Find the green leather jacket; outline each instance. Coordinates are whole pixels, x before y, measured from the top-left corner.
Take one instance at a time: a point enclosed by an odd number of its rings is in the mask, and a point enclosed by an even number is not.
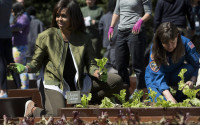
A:
[[[31,62],[26,65],[29,67],[29,72],[36,72],[38,71],[42,68],[43,64],[45,66],[44,71],[44,76],[45,84],[59,86],[62,90],[63,88],[63,73],[67,52],[67,48],[64,44],[64,41],[62,37],[60,29],[54,28],[50,28],[40,34],[39,35],[36,41],[35,50],[33,57]],[[94,50],[91,43],[90,38],[86,33],[80,32],[72,32],[70,37],[69,40],[70,44],[69,45],[71,49],[73,55],[78,69],[78,81],[77,86],[80,91],[81,87],[82,89],[84,70],[85,65],[87,70],[90,75],[94,75],[94,71],[98,69],[94,60]]]

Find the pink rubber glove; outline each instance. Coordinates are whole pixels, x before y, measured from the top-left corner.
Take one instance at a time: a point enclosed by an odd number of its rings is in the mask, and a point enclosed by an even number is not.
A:
[[[114,27],[109,27],[108,36],[109,41],[112,36],[114,31]]]
[[[142,18],[141,20],[140,18],[133,27],[132,31],[135,33],[139,33],[140,31],[141,26],[143,22]]]

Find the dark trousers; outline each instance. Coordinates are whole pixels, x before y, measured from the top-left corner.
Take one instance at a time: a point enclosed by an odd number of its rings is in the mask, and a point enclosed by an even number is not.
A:
[[[139,89],[146,88],[144,77],[145,73],[144,56],[146,40],[146,33],[144,29],[141,30],[139,34],[134,34],[132,33],[132,29],[127,29],[129,30],[122,31],[118,30],[118,35],[116,43],[116,50],[115,54],[116,62],[116,67],[120,76],[121,76],[123,80],[126,84],[130,85],[129,74],[127,69],[129,64],[129,58],[131,54],[132,63],[134,72],[136,73],[136,89]]]
[[[92,81],[92,91],[91,89],[92,97],[92,101],[99,103],[104,97],[110,97],[114,95],[112,94],[119,94],[120,90],[124,89],[123,88],[123,82],[120,76],[116,74],[114,74],[108,73],[108,78],[107,83],[99,81],[97,78],[93,77],[91,77]],[[57,116],[57,109],[66,107],[66,100],[62,94],[57,91],[48,89],[41,90],[42,87],[39,88],[43,101],[42,99],[43,106],[44,104],[44,109],[40,108],[36,108],[36,109],[33,114],[34,117],[39,117],[43,115],[47,116],[45,117],[53,116]],[[42,84],[41,82],[40,84]]]
[[[14,63],[12,52],[12,45],[11,38],[6,38],[8,39],[0,39],[0,89],[7,89],[7,65],[10,63]],[[13,77],[15,83],[18,89],[21,86],[19,74],[14,73],[13,71],[10,71]]]
[[[95,54],[96,58],[102,58],[101,50],[103,49],[101,40],[99,39],[101,38],[96,37],[98,38],[93,38],[91,39],[93,47],[95,51]]]

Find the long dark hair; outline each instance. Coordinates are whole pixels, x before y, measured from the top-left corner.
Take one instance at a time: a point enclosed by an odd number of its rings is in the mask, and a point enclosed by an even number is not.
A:
[[[176,37],[177,39],[177,45],[175,49],[172,53],[172,62],[174,63],[178,62],[180,58],[184,55],[185,49],[185,48],[182,42],[180,33],[179,32],[177,28],[174,24],[169,22],[167,22],[160,24],[160,25],[156,31],[153,41],[152,52],[152,56],[158,66],[164,64],[164,65],[168,63],[168,62],[166,54],[166,50],[164,49],[162,44],[168,44],[170,41],[175,39]]]
[[[67,15],[69,15],[70,26],[70,30],[73,31],[83,31],[84,33],[85,29],[84,18],[80,9],[80,6],[78,4],[76,0],[60,0],[56,5],[53,12],[52,27],[54,27],[58,28],[58,26],[56,22],[56,15],[59,9],[67,8]]]
[[[23,14],[25,12],[24,7],[22,4],[23,3],[17,2],[12,5],[12,10],[14,13],[15,15],[13,24],[14,23],[18,22],[17,21],[17,18]]]

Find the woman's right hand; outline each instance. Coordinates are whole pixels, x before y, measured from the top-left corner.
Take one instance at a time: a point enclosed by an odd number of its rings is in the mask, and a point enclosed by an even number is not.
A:
[[[173,103],[177,103],[177,102],[172,95],[169,90],[164,90],[162,93],[166,99],[167,101],[171,101]]]
[[[12,70],[17,73],[19,74],[23,73],[26,69],[27,68],[23,65],[19,63],[11,63],[6,67],[11,70]]]
[[[111,37],[112,38],[114,30],[114,27],[111,27],[110,25],[108,33],[108,38],[110,42]]]

